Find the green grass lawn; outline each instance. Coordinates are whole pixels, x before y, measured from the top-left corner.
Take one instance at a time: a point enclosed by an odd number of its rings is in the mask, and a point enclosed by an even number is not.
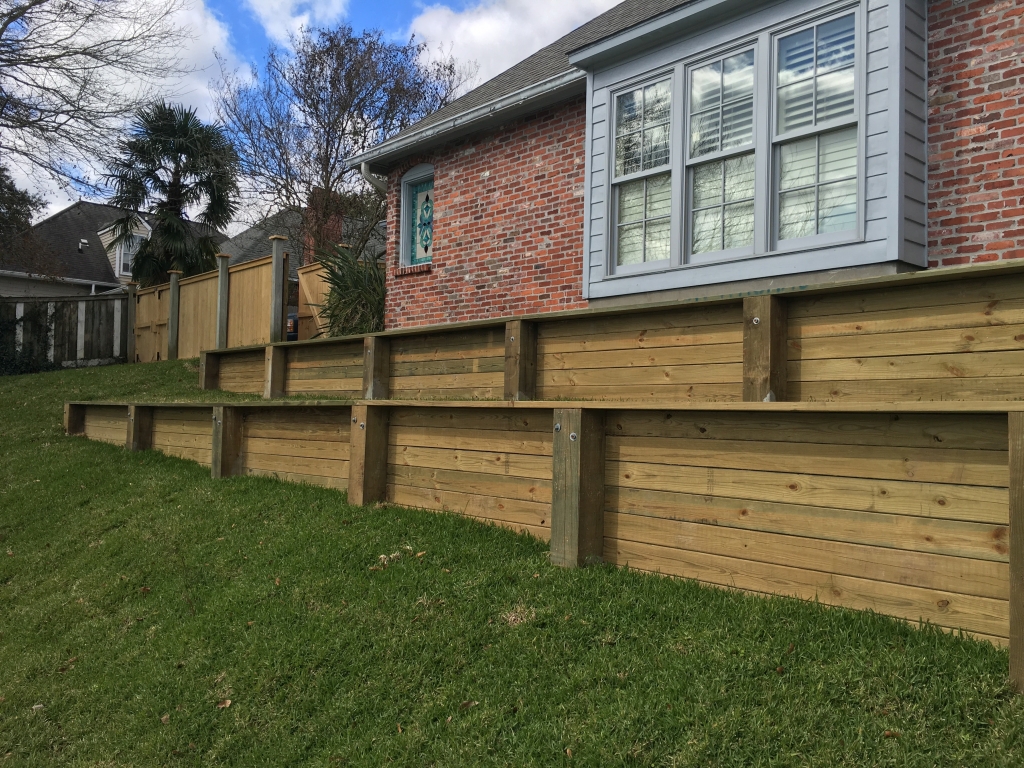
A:
[[[68,399],[226,399],[196,390],[195,363],[164,363],[0,378],[0,765],[332,765],[991,766],[1024,764],[1024,704],[1007,689],[1008,654],[991,646],[882,618],[785,599],[764,599],[604,566],[572,571],[551,568],[544,543],[453,516],[387,507],[353,509],[338,492],[253,478],[212,481],[206,468],[150,452],[135,454],[61,433],[62,403]]]

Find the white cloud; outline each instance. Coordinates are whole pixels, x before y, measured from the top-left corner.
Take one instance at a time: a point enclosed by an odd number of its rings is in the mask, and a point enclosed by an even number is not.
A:
[[[246,5],[250,8],[262,25],[268,37],[279,44],[286,45],[290,35],[295,33],[305,26],[328,26],[340,20],[347,10],[348,0],[245,0]]]
[[[451,46],[453,54],[462,61],[475,61],[480,65],[478,83],[484,82],[617,4],[622,0],[484,0],[461,12],[441,3],[427,7],[413,20],[410,29],[420,39],[433,45]]]

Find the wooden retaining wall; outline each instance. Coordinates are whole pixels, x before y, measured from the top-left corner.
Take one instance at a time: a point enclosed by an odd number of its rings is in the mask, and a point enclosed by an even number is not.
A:
[[[850,405],[801,403],[699,405],[683,408],[653,404],[623,406],[564,402],[428,404],[389,400],[356,403],[253,403],[218,406],[67,404],[67,432],[115,444],[152,448],[211,466],[215,476],[257,474],[345,489],[365,503],[383,499],[404,506],[450,511],[524,531],[551,542],[552,560],[569,566],[597,560],[758,593],[784,594],[936,624],[1014,647],[1011,610],[1011,521],[1024,517],[1024,407],[983,404]]]
[[[274,345],[289,363],[287,393],[356,397],[356,384],[368,368],[365,360],[357,360],[360,345],[376,354],[373,375],[363,380],[362,397],[371,379],[391,398],[406,400],[573,400],[626,402],[649,399],[689,403],[775,400],[874,402],[909,401],[1000,401],[1024,399],[1024,265],[1002,265],[939,270],[752,296],[728,296],[663,306],[583,311],[389,332],[366,338],[329,339]],[[266,356],[263,370],[252,364],[261,348],[207,352],[228,371],[234,359],[245,359],[251,380],[236,375],[208,378],[205,386],[233,391],[284,393],[268,385],[272,355]]]

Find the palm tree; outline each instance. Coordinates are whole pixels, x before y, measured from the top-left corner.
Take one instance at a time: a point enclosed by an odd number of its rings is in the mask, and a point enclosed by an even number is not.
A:
[[[114,243],[130,243],[144,210],[152,214],[150,238],[141,244],[132,264],[132,278],[144,286],[165,282],[169,270],[182,270],[186,276],[214,269],[217,241],[214,236],[231,221],[236,211],[238,156],[220,125],[204,125],[193,109],[161,102],[139,110],[127,136],[118,142],[118,154],[110,163],[106,179],[114,189],[109,203],[131,212],[116,222]]]

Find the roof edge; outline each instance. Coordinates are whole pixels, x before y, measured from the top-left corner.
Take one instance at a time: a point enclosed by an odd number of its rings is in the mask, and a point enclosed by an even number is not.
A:
[[[586,73],[574,67],[550,78],[461,113],[453,117],[402,137],[386,141],[366,151],[347,159],[348,168],[357,168],[363,163],[370,163],[372,172],[386,171],[390,165],[416,151],[431,148],[451,140],[506,121],[565,99],[581,91],[586,81]]]

